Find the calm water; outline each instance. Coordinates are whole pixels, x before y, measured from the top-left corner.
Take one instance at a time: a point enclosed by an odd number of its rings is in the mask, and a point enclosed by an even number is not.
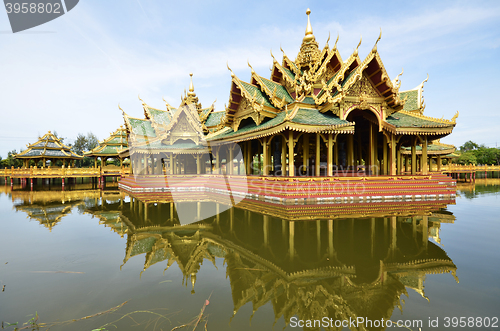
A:
[[[407,211],[405,206],[391,207],[391,214],[385,215],[381,206],[374,206],[373,213],[354,218],[316,219],[307,216],[308,210],[283,211],[255,201],[226,211],[217,216],[185,226],[177,225],[175,206],[160,196],[137,199],[109,186],[104,192],[82,183],[61,192],[58,186],[37,188],[33,193],[18,187],[0,186],[0,288],[0,319],[7,330],[14,330],[6,323],[25,322],[38,314],[38,323],[55,323],[50,330],[170,330],[195,319],[208,299],[204,317],[197,330],[203,330],[206,321],[209,330],[282,330],[288,321],[287,330],[316,328],[293,327],[300,320],[319,320],[325,317],[340,321],[361,317],[373,320],[413,321],[422,320],[424,330],[446,329],[445,317],[500,318],[500,179],[480,179],[474,184],[458,184],[456,204],[422,204],[420,212]],[[195,202],[184,202],[196,213],[198,208],[217,208],[215,203],[194,197]],[[357,207],[349,206],[342,213],[352,216]],[[438,320],[439,328],[429,328],[429,319]],[[479,328],[475,323],[471,330],[495,330],[499,328]],[[109,311],[125,302],[121,308]],[[193,330],[192,326],[180,330]]]

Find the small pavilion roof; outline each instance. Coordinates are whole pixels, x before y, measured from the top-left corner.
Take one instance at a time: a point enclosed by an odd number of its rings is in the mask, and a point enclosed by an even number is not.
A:
[[[43,137],[39,138],[37,142],[33,144],[27,145],[27,150],[26,150],[15,155],[15,158],[34,159],[46,158],[47,159],[80,159],[84,157],[75,153],[67,146],[62,143],[62,141],[49,131]]]
[[[118,157],[119,151],[128,147],[127,134],[126,129],[121,126],[121,127],[111,134],[108,138],[101,142],[100,142],[99,146],[88,152],[84,153],[85,156],[92,156],[97,157],[101,156],[110,157]]]
[[[433,143],[428,145],[427,150],[428,155],[439,155],[443,156],[448,157],[448,155],[454,153],[456,149],[455,145],[450,145],[442,143],[441,143],[439,139],[432,142]],[[402,149],[401,153],[405,155],[407,155],[411,154],[411,147],[402,147]],[[416,147],[416,154],[422,154],[422,147],[418,145]]]

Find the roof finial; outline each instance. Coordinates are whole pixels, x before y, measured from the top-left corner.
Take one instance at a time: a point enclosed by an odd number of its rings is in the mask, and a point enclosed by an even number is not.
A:
[[[329,35],[327,40],[326,43],[325,48],[329,48],[329,42],[331,35],[329,30]]]
[[[333,49],[334,50],[338,49],[337,48],[337,44],[339,39],[339,34],[338,32],[337,36]]]
[[[248,65],[251,69],[251,73],[254,74],[255,74],[255,72],[253,68],[250,64],[248,59],[247,58],[247,63]]]
[[[306,13],[308,17],[307,28],[306,26],[305,36],[303,40],[305,42],[309,42],[315,40],[315,39],[310,21],[310,16],[311,10],[308,8],[306,12]]]
[[[193,96],[195,95],[194,91],[194,87],[192,79],[193,73],[188,74],[190,75],[190,82],[188,95]]]
[[[235,75],[231,68],[229,66],[227,61],[226,65],[227,63],[227,67],[230,72],[231,70],[231,77],[234,78],[235,78]]]
[[[377,45],[380,40],[382,36],[382,30],[380,27],[380,33],[378,39],[377,39],[375,44],[372,50],[372,51],[374,54],[377,50]]]
[[[360,40],[354,52],[354,55],[357,56],[358,54],[358,49],[360,46],[362,42],[362,34],[360,37]]]

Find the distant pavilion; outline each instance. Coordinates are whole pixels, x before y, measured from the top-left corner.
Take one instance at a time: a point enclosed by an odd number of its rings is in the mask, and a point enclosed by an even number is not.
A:
[[[15,158],[23,160],[23,167],[30,168],[30,160],[42,161],[44,168],[47,160],[51,161],[51,165],[54,165],[57,160],[61,160],[63,162],[63,166],[70,165],[74,167],[75,160],[83,159],[83,156],[77,154],[70,150],[71,148],[63,144],[60,139],[49,131],[44,136],[38,139],[38,141],[33,144],[27,145],[27,149],[15,155]]]

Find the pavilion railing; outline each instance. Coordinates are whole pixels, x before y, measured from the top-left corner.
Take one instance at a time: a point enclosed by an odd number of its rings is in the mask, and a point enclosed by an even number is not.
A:
[[[82,168],[60,167],[62,168],[54,167],[44,167],[40,168],[36,167],[24,168],[20,168],[0,169],[0,177],[18,177],[22,178],[37,177],[55,178],[74,177],[91,177],[127,175],[130,174],[130,168],[113,166],[106,166],[102,168]]]

